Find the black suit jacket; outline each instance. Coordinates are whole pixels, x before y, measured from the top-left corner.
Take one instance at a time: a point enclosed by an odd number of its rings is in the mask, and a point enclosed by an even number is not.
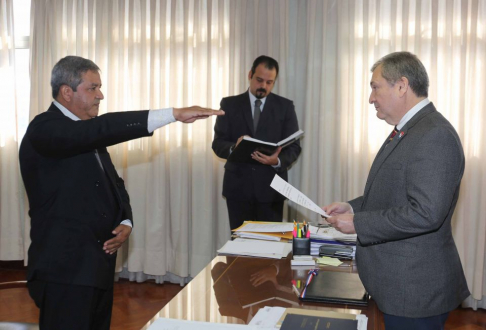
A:
[[[106,147],[132,139],[150,135],[147,130],[148,111],[140,111],[106,114],[90,120],[74,121],[64,115],[53,103],[47,111],[35,117],[30,124],[22,141],[19,153],[21,172],[28,197],[30,206],[29,214],[31,218],[31,245],[29,249],[28,271],[27,280],[37,279],[52,282],[91,286],[106,289],[112,286],[113,282],[116,254],[110,255],[105,253],[102,248],[105,241],[113,237],[111,231],[125,219],[133,220],[128,194],[112,163]],[[97,148],[103,168],[94,154]]]
[[[238,138],[246,134],[260,140],[276,143],[288,137],[299,129],[294,106],[292,101],[272,93],[268,95],[259,121],[256,134],[253,129],[253,120],[249,95],[247,90],[245,93],[235,96],[223,98],[220,104],[226,115],[218,117],[214,128],[215,134],[212,147],[217,156],[227,159],[230,154],[230,147],[236,144]],[[300,142],[298,141],[282,149],[279,158],[282,166],[277,169],[267,165],[227,162],[225,166],[225,172],[223,184],[223,194],[227,199],[246,201],[256,197],[258,202],[267,203],[286,199],[285,197],[271,188],[270,184],[277,172],[284,180],[288,180],[287,171],[291,164],[295,162],[301,151]]]

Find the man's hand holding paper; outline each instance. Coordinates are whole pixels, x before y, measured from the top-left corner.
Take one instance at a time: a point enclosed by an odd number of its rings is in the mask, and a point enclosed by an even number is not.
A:
[[[322,208],[326,213],[330,215],[327,219],[320,221],[321,223],[324,221],[337,230],[343,233],[348,234],[354,234],[356,233],[354,225],[354,215],[353,210],[350,204],[341,202],[335,202]]]
[[[320,223],[326,223],[343,233],[348,234],[355,234],[356,232],[354,226],[354,214],[351,205],[347,203],[333,203],[322,208],[318,206],[311,200],[301,192],[285,181],[276,174],[271,184],[271,187],[292,201],[308,209],[320,214],[326,220],[321,220]]]

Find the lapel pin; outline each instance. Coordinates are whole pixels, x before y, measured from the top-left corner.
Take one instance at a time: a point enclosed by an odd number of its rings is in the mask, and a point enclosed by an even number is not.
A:
[[[403,132],[400,132],[399,137],[399,139],[403,137],[405,133],[406,132],[401,131]]]

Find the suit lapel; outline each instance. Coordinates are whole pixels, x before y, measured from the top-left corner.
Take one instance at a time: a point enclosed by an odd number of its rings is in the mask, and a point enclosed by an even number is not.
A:
[[[371,187],[373,181],[379,171],[379,170],[385,161],[400,143],[406,139],[408,131],[417,123],[430,113],[436,111],[432,103],[430,103],[420,111],[406,123],[404,127],[398,132],[394,139],[387,144],[390,134],[380,149],[371,167],[368,178],[364,193],[366,195]]]
[[[403,135],[400,139],[400,135],[404,130],[400,130],[393,140],[388,143],[389,136],[382,146],[376,157],[372,164],[369,174],[365,190],[365,195],[367,194],[370,188],[373,181],[382,165],[388,157],[393,151],[396,147],[407,135]]]
[[[121,203],[121,197],[118,191],[116,179],[110,169],[111,169],[112,164],[110,159],[106,148],[101,148],[97,149],[99,157],[103,167],[103,169],[100,168],[104,173],[108,179],[110,183],[113,194],[115,195],[119,205],[123,205]]]
[[[249,129],[253,134],[253,138],[255,136],[253,126],[253,119],[249,94],[248,95],[248,91],[240,95],[241,99],[241,102],[239,102],[240,106],[240,110],[243,114],[243,116],[247,125]]]

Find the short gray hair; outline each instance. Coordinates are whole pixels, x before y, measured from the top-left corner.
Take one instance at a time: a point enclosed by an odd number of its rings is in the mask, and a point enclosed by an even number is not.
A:
[[[82,75],[88,71],[99,72],[100,70],[98,66],[93,61],[77,56],[66,56],[56,63],[52,70],[51,79],[52,95],[55,100],[59,93],[60,88],[63,84],[69,86],[74,92],[77,88],[82,81]]]
[[[409,52],[402,51],[404,52],[394,52],[383,57],[372,66],[371,71],[372,73],[378,66],[382,65],[382,75],[390,85],[394,85],[397,81],[403,77],[406,77],[413,92],[419,97],[428,97],[429,78],[425,68],[417,56]]]

